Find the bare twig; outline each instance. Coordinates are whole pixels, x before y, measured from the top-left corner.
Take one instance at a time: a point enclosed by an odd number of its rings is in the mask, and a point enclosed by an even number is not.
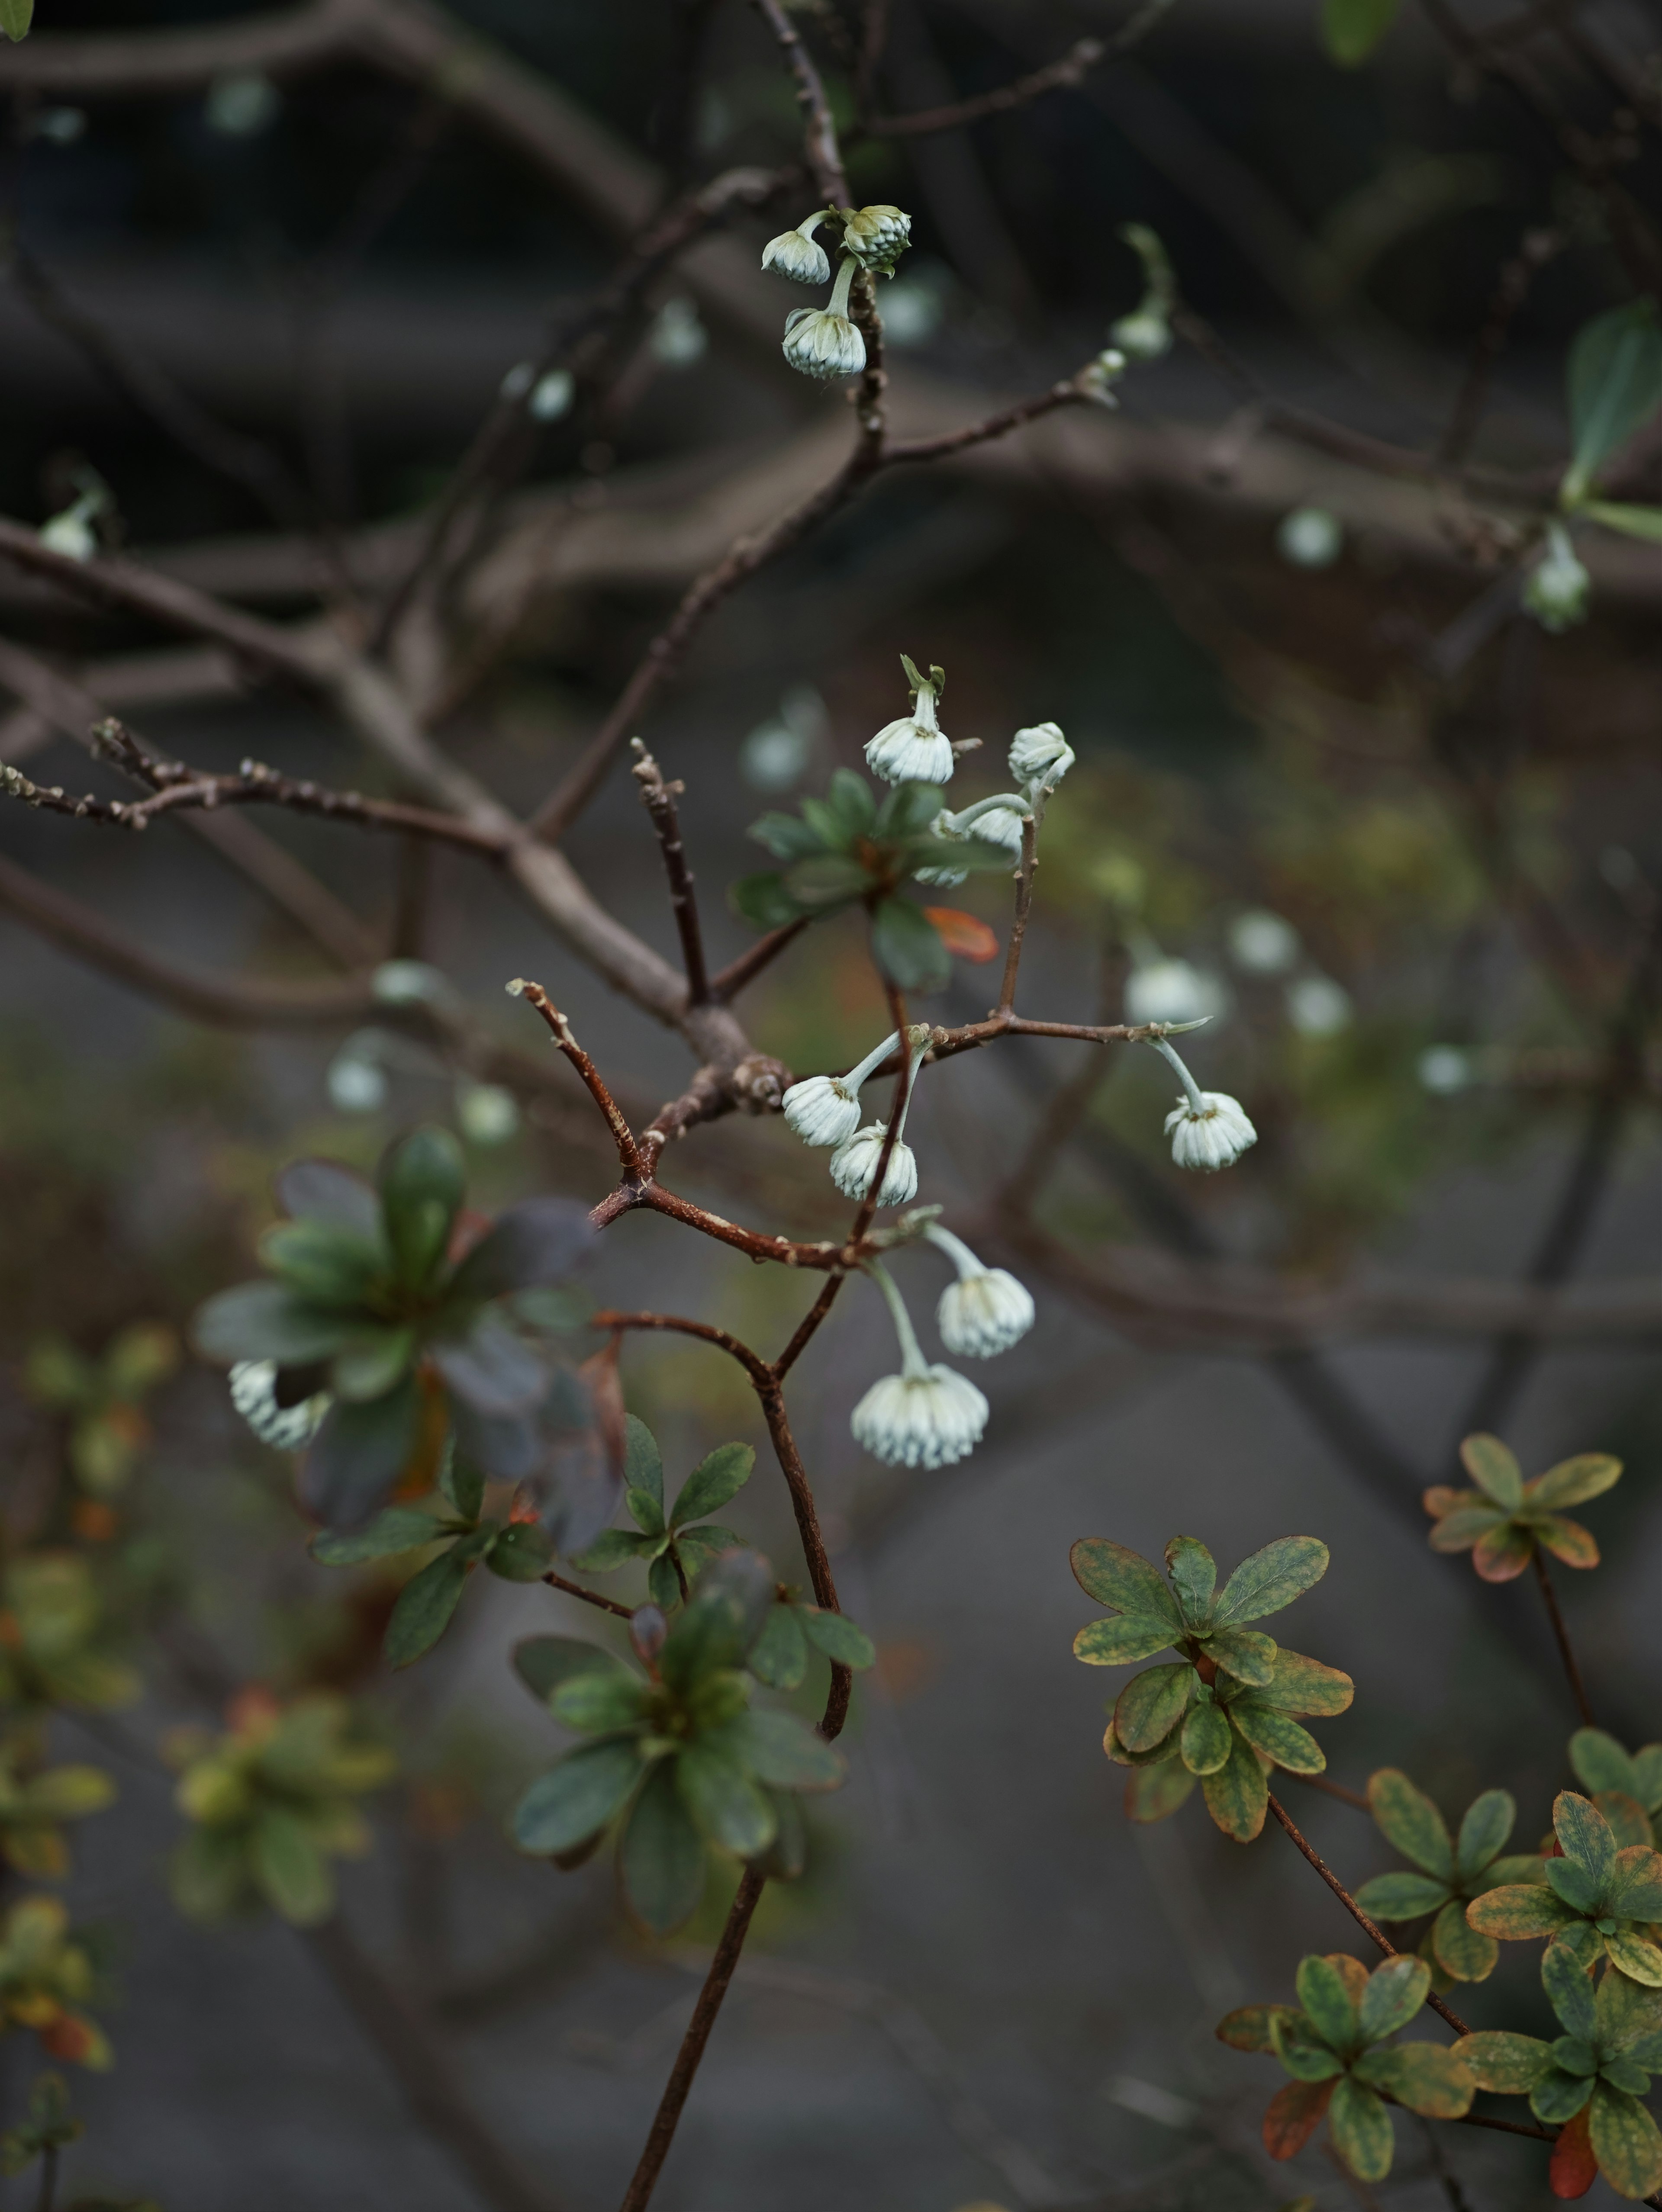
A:
[[[1495,362],[1505,344],[1512,323],[1526,299],[1537,276],[1568,243],[1567,234],[1561,230],[1536,228],[1525,233],[1515,254],[1503,265],[1440,449],[1440,459],[1447,468],[1455,469],[1465,460],[1480,422]]]
[[[849,200],[849,187],[829,103],[816,65],[780,0],[752,0],[782,51],[794,81],[798,102],[804,113],[804,147],[817,191],[825,204],[841,208]]]
[[[1032,904],[1033,881],[1037,871],[1036,820],[1031,814],[1023,823],[1020,860],[1018,873],[1015,907],[995,1018],[1013,1014],[1019,970]]]
[[[811,917],[804,915],[772,931],[709,980],[709,997],[718,1003],[728,1003],[807,928]]]
[[[693,875],[687,861],[674,799],[685,789],[681,782],[667,783],[656,761],[638,738],[631,741],[637,757],[632,774],[659,840],[683,955],[690,1006],[706,1004],[713,994],[707,975]]]
[[[631,1185],[643,1181],[648,1171],[629,1125],[587,1053],[578,1045],[564,1015],[556,1007],[541,985],[521,978],[511,988],[537,1012],[551,1032],[557,1045],[589,1091],[612,1133],[624,1176]]]
[[[863,127],[869,135],[882,137],[911,137],[959,128],[994,114],[1008,112],[1028,104],[1051,90],[1075,86],[1109,53],[1108,42],[1093,36],[1079,40],[1061,58],[999,88],[944,106],[899,114],[880,115],[871,118]]]
[[[1597,1725],[1542,1547],[1537,1541],[1532,1548],[1536,1573],[1560,1654],[1582,1725],[1591,1729]]]
[[[550,1571],[540,1578],[546,1584],[616,1616],[627,1620],[631,1619],[633,1609]],[[603,1325],[597,1319],[596,1326]]]

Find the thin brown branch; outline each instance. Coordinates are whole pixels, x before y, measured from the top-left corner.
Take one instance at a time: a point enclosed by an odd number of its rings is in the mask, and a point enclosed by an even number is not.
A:
[[[1333,1781],[1324,1774],[1289,1774],[1290,1778],[1371,1815],[1373,1808],[1367,1796]]]
[[[1013,1015],[1020,967],[1032,905],[1033,882],[1037,869],[1037,819],[1031,814],[1022,824],[1021,854],[1018,875],[1014,914],[995,1014]]]
[[[849,201],[849,187],[830,105],[813,59],[780,0],[752,0],[782,53],[794,82],[798,103],[803,112],[805,154],[822,203],[839,209]]]
[[[1051,90],[1077,86],[1109,53],[1108,43],[1098,37],[1087,37],[1079,40],[1062,57],[1005,85],[952,103],[904,113],[873,116],[864,127],[870,136],[883,137],[912,137],[964,127],[990,115],[1008,112],[1028,104]]]
[[[633,1618],[633,1609],[551,1571],[543,1575],[540,1580],[551,1587],[626,1620]],[[597,1316],[595,1326],[605,1326],[604,1322]]]
[[[717,1003],[727,1004],[762,972],[808,927],[811,917],[804,915],[770,932],[709,980],[709,999]]]
[[[839,1272],[831,1275],[788,1344],[773,1364],[774,1377],[781,1382],[805,1349],[828,1313],[847,1276]]]
[[[658,838],[668,884],[671,902],[681,945],[690,1006],[703,1006],[713,996],[707,972],[692,872],[688,864],[674,799],[685,788],[681,782],[667,783],[657,762],[638,737],[630,741],[637,757],[632,772]]]
[[[953,456],[1001,437],[1062,407],[1088,401],[1089,394],[1078,376],[1056,382],[1044,392],[1013,404],[977,422],[928,438],[892,441],[884,447],[883,466],[928,462]]]
[[[746,1867],[634,2174],[622,2202],[619,2212],[642,2212],[650,2200],[710,2033],[737,1966],[752,1918],[767,1877],[752,1866]]]
[[[1438,454],[1445,467],[1457,469],[1464,460],[1476,435],[1488,396],[1493,370],[1516,316],[1525,302],[1537,275],[1568,243],[1568,233],[1559,229],[1533,228],[1525,232],[1516,252],[1503,264]]]
[[[1597,1725],[1542,1546],[1537,1540],[1533,1547],[1534,1565],[1539,1586],[1567,1676],[1582,1725],[1591,1729]]]
[[[1395,1947],[1310,1844],[1272,1791],[1268,1796],[1269,1808],[1289,1838],[1377,1947],[1389,1958],[1400,1955]],[[1434,1990],[1428,1995],[1427,2002],[1460,2036],[1470,2034],[1472,2031]]]
[[[661,1213],[747,1255],[752,1260],[771,1260],[786,1266],[823,1271],[840,1271],[856,1263],[847,1243],[829,1242],[805,1243],[746,1230],[667,1189],[653,1179],[616,1194],[595,1212],[609,1220],[613,1212],[643,1207]]]
[[[649,1171],[640,1153],[633,1133],[589,1055],[578,1045],[565,1016],[555,1006],[540,983],[520,978],[511,988],[538,1012],[553,1036],[557,1045],[589,1091],[612,1132],[626,1183],[634,1184],[643,1181]]]
[[[891,1023],[900,1037],[899,1062],[889,1115],[867,1192],[859,1206],[848,1240],[850,1249],[857,1252],[872,1223],[895,1146],[900,1140],[901,1127],[922,1056],[909,1024],[904,998],[898,988],[885,975],[883,981]]]
[[[592,1326],[598,1329],[678,1333],[692,1336],[722,1349],[742,1367],[758,1392],[774,1387],[774,1370],[752,1349],[728,1332],[714,1326],[681,1316],[651,1311],[629,1311],[605,1309],[592,1316]]]

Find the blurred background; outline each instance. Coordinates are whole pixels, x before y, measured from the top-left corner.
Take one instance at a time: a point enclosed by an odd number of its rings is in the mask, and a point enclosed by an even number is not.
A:
[[[1158,232],[1208,333],[1134,365],[1116,411],[1088,407],[929,468],[896,472],[735,595],[642,725],[675,778],[718,965],[752,941],[724,887],[760,864],[747,824],[822,787],[905,701],[898,656],[945,665],[945,722],[983,741],[953,787],[998,789],[1016,726],[1054,719],[1080,763],[1051,805],[1024,975],[1026,1012],[1062,1021],[1210,1012],[1192,1063],[1242,1099],[1261,1140],[1235,1171],[1183,1177],[1160,1131],[1170,1074],[1148,1054],[1020,1040],[928,1070],[910,1123],[926,1200],[1022,1274],[1040,1322],[983,1381],[986,1442],[956,1468],[889,1470],[861,1455],[848,1414],[892,1360],[888,1323],[852,1288],[796,1373],[798,1431],[845,1604],[881,1657],[857,1689],[841,1795],[815,1802],[809,1872],[768,1893],[656,2199],[668,2212],[959,2212],[959,2208],[1548,2204],[1535,2146],[1399,2119],[1397,2170],[1376,2193],[1312,2149],[1273,2169],[1257,2145],[1276,2070],[1211,2036],[1226,2008],[1288,1994],[1308,1949],[1359,1948],[1353,1928],[1274,1829],[1242,1849],[1195,1802],[1140,1830],[1099,1747],[1106,1678],[1068,1651],[1092,1606],[1073,1584],[1068,1545],[1108,1534],[1149,1554],[1202,1536],[1225,1569],[1292,1531],[1321,1536],[1333,1565],[1282,1640],[1343,1668],[1355,1705],[1319,1729],[1336,1781],[1403,1765],[1454,1817],[1483,1786],[1517,1792],[1526,1847],[1576,1723],[1533,1589],[1434,1557],[1420,1491],[1457,1478],[1454,1448],[1476,1425],[1514,1444],[1527,1474],[1575,1450],[1621,1455],[1628,1473],[1587,1515],[1605,1554],[1562,1598],[1601,1723],[1635,1746],[1657,1733],[1661,1185],[1653,1042],[1662,878],[1657,548],[1593,531],[1587,619],[1550,634],[1519,605],[1566,449],[1567,350],[1589,318],[1632,298],[1654,252],[1662,27],[1653,5],[1406,5],[1362,66],[1341,66],[1312,0],[1178,0],[1079,80],[973,125],[906,138],[849,131],[851,185],[911,212],[913,247],[882,298],[894,417],[935,431],[1073,374],[1138,302],[1138,260],[1117,234]],[[561,1746],[505,1662],[516,1637],[590,1632],[562,1597],[478,1579],[433,1659],[390,1679],[377,1656],[397,1577],[308,1559],[283,1459],[182,1347],[194,1306],[250,1270],[273,1170],[298,1152],[368,1164],[423,1118],[458,1127],[479,1204],[610,1187],[605,1133],[502,986],[538,975],[642,1121],[688,1074],[685,1052],[612,994],[484,866],[289,815],[259,826],[311,888],[176,818],[140,838],[12,806],[0,817],[0,1433],[11,1622],[43,1551],[78,1562],[88,1631],[131,1679],[51,1722],[52,1753],[113,1779],[119,1802],[78,1827],[65,1894],[115,2050],[112,2071],[76,2077],[65,2196],[170,2211],[588,2212],[620,2191],[661,2088],[732,1884],[667,1945],[624,1923],[605,1861],[560,1875],[505,1840],[506,1809]],[[798,121],[775,47],[749,8],[702,0],[467,0],[394,64],[316,37],[329,14],[44,0],[27,44],[0,56],[9,257],[0,292],[0,507],[32,526],[82,501],[106,547],[277,620],[350,622],[386,593],[485,415],[602,283],[665,191],[798,155]],[[652,287],[593,384],[540,386],[513,482],[477,516],[470,559],[405,630],[399,671],[437,736],[511,805],[529,810],[578,757],[654,629],[737,532],[771,516],[831,466],[850,431],[842,394],[784,368],[782,320],[799,295],[756,270],[763,240],[810,211],[804,182],[740,212]],[[229,1688],[329,1686],[397,1749],[399,1778],[321,1931],[196,1926],[167,1893],[181,1823],[163,1753],[180,1724],[216,1726]],[[315,705],[228,654],[0,567],[0,756],[40,781],[115,792],[73,742],[88,700],[162,747],[230,770],[248,755],[338,786],[393,793],[390,776]],[[895,0],[873,104],[924,111],[1006,83],[1132,19],[1119,0]],[[695,1314],[771,1352],[808,1291],[652,1217],[605,1238],[586,1286],[597,1301]],[[749,991],[750,1034],[800,1073],[845,1066],[888,1026],[855,917],[817,927]],[[697,1129],[667,1163],[672,1183],[734,1218],[796,1235],[834,1234],[847,1209],[778,1121]],[[738,1371],[697,1346],[630,1341],[629,1407],[658,1434],[672,1480],[731,1437],[764,1440]],[[648,823],[616,771],[564,848],[586,882],[672,957],[673,933]],[[279,991],[418,960],[454,1024],[407,1006],[280,1018],[243,983]],[[1396,1863],[1365,1814],[1288,1782],[1318,1846],[1353,1884]],[[861,24],[832,0],[793,14],[852,125]],[[52,40],[198,28],[149,74],[119,58],[82,82]],[[1543,2028],[1531,1953],[1462,1996],[1476,2024]],[[789,1572],[794,1537],[780,1486],[761,1468],[730,1516]],[[999,971],[962,962],[928,1019],[973,1019]],[[1642,432],[1620,462],[1624,497],[1662,495],[1662,437]],[[39,2069],[18,2028],[0,2046],[6,2124]],[[953,894],[1003,936],[1008,886],[984,876]],[[938,1289],[927,1258],[898,1264],[920,1317]]]

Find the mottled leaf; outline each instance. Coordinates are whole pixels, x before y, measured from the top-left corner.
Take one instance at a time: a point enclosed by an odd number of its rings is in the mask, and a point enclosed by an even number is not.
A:
[[[1586,1869],[1570,1858],[1562,1856],[1547,1859],[1543,1868],[1547,1886],[1577,1913],[1591,1914],[1597,1909],[1602,1886]]]
[[[1092,1598],[1117,1612],[1159,1617],[1168,1620],[1177,1631],[1184,1626],[1176,1601],[1164,1577],[1145,1558],[1107,1539],[1078,1539],[1070,1550],[1070,1562],[1075,1578]]]
[[[1114,1727],[1119,1741],[1132,1752],[1148,1751],[1163,1741],[1180,1723],[1199,1678],[1187,1661],[1148,1669],[1133,1678],[1121,1692],[1114,1707]]]
[[[1509,1523],[1501,1510],[1490,1504],[1481,1503],[1455,1507],[1436,1521],[1428,1537],[1433,1550],[1448,1555],[1471,1549],[1478,1541],[1506,1529]]]
[[[1377,1826],[1393,1847],[1427,1873],[1446,1884],[1453,1880],[1455,1856],[1441,1810],[1399,1770],[1386,1768],[1377,1771],[1369,1779],[1367,1796]]]
[[[1440,1910],[1449,1899],[1448,1885],[1430,1876],[1408,1872],[1391,1872],[1367,1881],[1356,1893],[1356,1902],[1374,1919],[1388,1923],[1410,1920]]]
[[[1458,1879],[1467,1883],[1488,1866],[1503,1850],[1516,1822],[1516,1804],[1508,1791],[1492,1789],[1481,1794],[1470,1805],[1462,1820],[1455,1847],[1455,1868]]]
[[[1466,1909],[1467,1922],[1473,1929],[1502,1941],[1526,1940],[1555,1934],[1576,1916],[1546,1887],[1529,1884],[1501,1886],[1474,1899]]]
[[[1453,2053],[1466,2063],[1479,2088],[1502,2094],[1526,2094],[1551,2067],[1550,2045],[1538,2039],[1511,2032],[1483,2031],[1461,2037],[1452,2047]]]
[[[1653,1743],[1644,1747],[1634,1755],[1635,1788],[1634,1794],[1648,1812],[1655,1813],[1662,1809],[1662,1743]]]
[[[1455,2119],[1470,2110],[1476,2084],[1473,2073],[1456,2051],[1422,2041],[1370,2050],[1358,2063],[1355,2070],[1358,2076],[1403,2106],[1428,2118]]]
[[[1530,2106],[1536,2118],[1549,2124],[1562,2124],[1572,2118],[1587,2105],[1594,2084],[1592,2076],[1572,2074],[1551,2063],[1530,2093]]]
[[[1142,1767],[1132,1773],[1127,1781],[1124,1802],[1127,1817],[1138,1824],[1152,1824],[1172,1815],[1185,1802],[1194,1789],[1196,1778],[1189,1771],[1179,1757],[1175,1756]]]
[[[1216,1583],[1216,1567],[1213,1556],[1205,1545],[1190,1536],[1175,1536],[1165,1547],[1165,1562],[1184,1615],[1191,1625],[1202,1626],[1208,1620]]]
[[[1499,1439],[1482,1431],[1467,1437],[1460,1445],[1460,1456],[1465,1469],[1479,1489],[1497,1505],[1509,1513],[1518,1506],[1523,1497],[1523,1477],[1514,1454]]]
[[[1229,1756],[1232,1741],[1231,1727],[1215,1703],[1196,1703],[1188,1712],[1182,1727],[1180,1753],[1183,1762],[1192,1774],[1202,1776],[1215,1772],[1224,1765]]]
[[[1619,1929],[1604,1936],[1604,1947],[1613,1964],[1623,1975],[1649,1988],[1662,1988],[1662,1948],[1632,1929]]]
[[[1583,1868],[1601,1887],[1610,1881],[1616,1869],[1616,1845],[1607,1822],[1586,1798],[1566,1790],[1555,1798],[1553,1812],[1553,1827],[1565,1856]]]
[[[1537,1540],[1565,1565],[1584,1571],[1597,1567],[1601,1560],[1597,1541],[1581,1524],[1562,1515],[1550,1513],[1532,1524]]]
[[[1296,2017],[1294,2008],[1283,2004],[1256,2004],[1235,2008],[1219,2023],[1215,2032],[1217,2038],[1235,2049],[1246,2052],[1269,2053],[1275,2048],[1272,2031],[1272,2022],[1289,2023]]]
[[[1327,1547],[1318,1539],[1294,1535],[1273,1541],[1238,1565],[1217,1599],[1213,1615],[1217,1626],[1240,1626],[1281,1610],[1314,1584],[1325,1573],[1330,1556]]]
[[[1621,1461],[1603,1454],[1583,1454],[1564,1460],[1525,1486],[1525,1501],[1531,1507],[1556,1510],[1585,1503],[1609,1490],[1619,1479],[1622,1469]]]
[[[1273,2159],[1289,2160],[1305,2147],[1327,2111],[1334,2092],[1334,2082],[1303,2082],[1295,2081],[1287,2083],[1272,2100],[1263,2121],[1262,2137],[1266,2150]]]
[[[1610,1827],[1618,1846],[1618,1859],[1622,1850],[1636,1847],[1653,1848],[1653,1832],[1648,1815],[1635,1798],[1620,1791],[1599,1791],[1592,1801]],[[1657,1914],[1641,1909],[1635,1917],[1656,1917],[1662,1913],[1661,1905]]]
[[[1349,2075],[1336,2083],[1328,2114],[1330,2136],[1336,2150],[1349,2171],[1363,2182],[1382,2180],[1391,2169],[1394,2144],[1389,2112],[1377,2092]]]
[[[1206,1653],[1229,1675],[1249,1686],[1268,1687],[1274,1682],[1277,1644],[1269,1636],[1251,1630],[1231,1629],[1216,1632],[1205,1641]]]
[[[1568,1753],[1572,1768],[1591,1797],[1601,1792],[1620,1792],[1637,1797],[1638,1792],[1634,1759],[1614,1737],[1597,1728],[1581,1728],[1569,1739]]]
[[[1347,1711],[1354,1699],[1355,1686],[1348,1674],[1280,1646],[1275,1656],[1273,1681],[1266,1687],[1251,1689],[1255,1704],[1295,1716],[1331,1717]]]
[[[1216,1773],[1204,1778],[1202,1785],[1208,1812],[1221,1831],[1239,1843],[1251,1841],[1261,1832],[1267,1809],[1267,1787],[1263,1772],[1245,1739],[1236,1733],[1227,1763]]]
[[[1422,2008],[1430,1981],[1430,1969],[1425,1961],[1418,1957],[1398,1957],[1386,1961],[1371,1972],[1358,2009],[1362,2039],[1372,2045],[1400,2031]]]
[[[1169,1646],[1178,1632],[1167,1620],[1145,1614],[1128,1614],[1091,1621],[1075,1637],[1073,1648],[1075,1657],[1091,1665],[1117,1665],[1135,1662]]]
[[[1596,2033],[1595,1994],[1586,1973],[1572,1957],[1557,1946],[1549,1946],[1543,1956],[1540,1978],[1543,1988],[1564,2029],[1572,2036],[1589,2039]]]
[[[1489,1583],[1501,1583],[1514,1579],[1526,1569],[1533,1552],[1533,1539],[1528,1532],[1510,1522],[1501,1524],[1480,1538],[1473,1548],[1473,1565],[1480,1577]]]
[[[1301,1725],[1282,1713],[1261,1705],[1254,1693],[1233,1701],[1228,1710],[1235,1726],[1251,1745],[1269,1757],[1275,1765],[1296,1774],[1315,1774],[1325,1770],[1325,1756],[1313,1737]]]
[[[1594,2035],[1602,2046],[1609,2051],[1628,2050],[1662,2031],[1662,1990],[1636,1984],[1619,1973],[1603,1976],[1595,2000]]]
[[[1435,1960],[1452,1981],[1477,1982],[1488,1978],[1499,1960],[1499,1948],[1495,1939],[1470,1927],[1463,1902],[1453,1899],[1439,1913],[1431,1931],[1431,1945]]]

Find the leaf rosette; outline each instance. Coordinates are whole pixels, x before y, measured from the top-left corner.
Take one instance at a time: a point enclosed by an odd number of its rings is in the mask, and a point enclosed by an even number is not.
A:
[[[1462,1461],[1477,1488],[1465,1492],[1438,1485],[1423,1492],[1422,1503],[1434,1524],[1428,1539],[1434,1550],[1448,1554],[1470,1550],[1479,1577],[1495,1583],[1513,1579],[1527,1568],[1538,1547],[1572,1568],[1590,1569],[1599,1564],[1598,1547],[1589,1531],[1562,1510],[1602,1494],[1620,1479],[1622,1463],[1605,1454],[1582,1454],[1562,1462],[1527,1482],[1514,1455],[1498,1438],[1481,1433],[1466,1437],[1460,1447]]]
[[[1391,1924],[1434,1916],[1419,1949],[1433,1969],[1433,1986],[1485,1980],[1499,1960],[1498,1942],[1471,1927],[1465,1917],[1467,1904],[1501,1884],[1540,1881],[1539,1858],[1532,1855],[1501,1856],[1516,1821],[1515,1801],[1500,1789],[1483,1792],[1468,1808],[1453,1838],[1439,1808],[1397,1770],[1384,1769],[1371,1777],[1367,1789],[1370,1808],[1379,1831],[1417,1871],[1386,1873],[1361,1885],[1356,1903],[1374,1919]]]
[[[1075,1656],[1088,1665],[1124,1665],[1173,1648],[1181,1658],[1135,1675],[1116,1699],[1103,1745],[1110,1759],[1135,1769],[1126,1791],[1127,1813],[1136,1821],[1157,1821],[1178,1809],[1199,1781],[1214,1823],[1236,1841],[1251,1841],[1261,1832],[1267,1808],[1267,1774],[1276,1766],[1303,1775],[1323,1771],[1326,1757],[1299,1718],[1340,1714],[1352,1703],[1355,1685],[1340,1671],[1278,1646],[1272,1638],[1245,1625],[1281,1611],[1319,1580],[1329,1563],[1328,1547],[1313,1537],[1278,1539],[1241,1563],[1220,1592],[1210,1551],[1192,1537],[1178,1536],[1165,1547],[1168,1580],[1141,1556],[1105,1539],[1081,1539],[1071,1549],[1073,1570],[1082,1588],[1118,1617],[1087,1625],[1074,1639]]]
[[[1547,1937],[1550,1948],[1588,1971],[1605,1957],[1622,1974],[1647,1987],[1662,1989],[1662,1949],[1654,1940],[1651,1923],[1662,1922],[1662,1853],[1642,1843],[1622,1846],[1604,1814],[1586,1797],[1565,1790],[1554,1802],[1553,1824],[1558,1850],[1542,1863],[1542,1881],[1496,1886],[1466,1907],[1470,1928],[1501,1942]]]

